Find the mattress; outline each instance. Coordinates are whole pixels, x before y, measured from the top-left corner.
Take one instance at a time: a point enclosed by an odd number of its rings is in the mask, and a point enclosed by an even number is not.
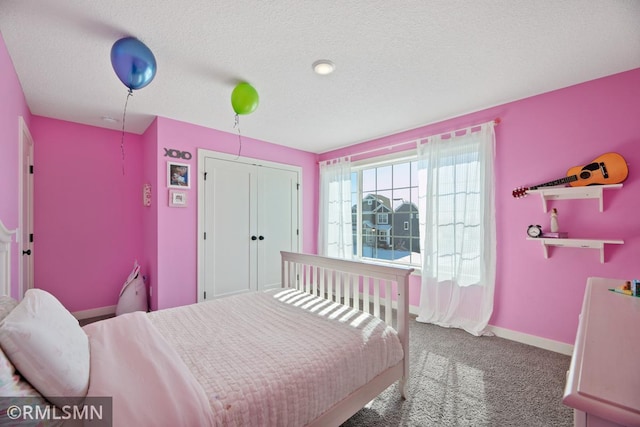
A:
[[[338,304],[291,289],[279,289],[271,292],[247,293],[192,305],[148,313],[151,323],[177,353],[202,387],[211,407],[215,425],[275,426],[282,425],[302,426],[315,419],[353,391],[402,360],[403,351],[395,330],[377,318]]]

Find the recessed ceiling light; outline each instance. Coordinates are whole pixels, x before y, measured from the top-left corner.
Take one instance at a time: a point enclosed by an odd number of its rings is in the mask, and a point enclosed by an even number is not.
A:
[[[328,60],[316,60],[312,65],[313,70],[318,74],[321,75],[326,75],[332,73],[335,69],[335,65],[332,61]]]
[[[112,117],[108,116],[102,116],[101,119],[106,122],[113,123],[117,123],[118,121],[118,120]]]

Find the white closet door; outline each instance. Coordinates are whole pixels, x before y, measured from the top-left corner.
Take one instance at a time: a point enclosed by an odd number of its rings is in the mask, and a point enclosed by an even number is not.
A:
[[[204,243],[204,272],[206,299],[231,295],[257,289],[256,264],[256,252],[257,240],[252,241],[251,236],[257,236],[256,208],[257,187],[256,167],[252,165],[216,159],[206,158],[205,169],[207,173],[204,196],[205,200],[206,236]]]
[[[266,167],[257,167],[258,171],[258,231],[259,235],[258,246],[258,289],[263,290],[281,287],[281,260],[280,251],[298,251],[298,175],[295,171]]]

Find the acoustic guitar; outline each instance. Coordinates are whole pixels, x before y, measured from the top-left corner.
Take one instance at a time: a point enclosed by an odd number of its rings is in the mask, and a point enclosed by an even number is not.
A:
[[[537,189],[543,187],[567,184],[571,186],[583,186],[594,185],[617,184],[622,182],[627,178],[628,172],[627,163],[621,155],[616,153],[606,153],[594,159],[591,163],[581,166],[576,166],[569,169],[566,177],[534,186],[528,187],[519,187],[513,190],[512,195],[516,198],[521,198],[526,196],[528,191]]]

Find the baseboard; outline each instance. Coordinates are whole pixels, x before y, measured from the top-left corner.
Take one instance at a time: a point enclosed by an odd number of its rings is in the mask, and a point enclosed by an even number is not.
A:
[[[108,306],[92,309],[73,312],[72,314],[76,319],[81,320],[96,317],[110,315],[115,315],[116,309],[116,305],[111,305],[113,306]]]
[[[529,345],[558,353],[570,356],[573,354],[573,345],[515,331],[490,325],[488,325],[487,330],[499,337]],[[411,315],[418,316],[420,310],[419,306],[409,305],[409,314]],[[393,309],[397,309],[397,301],[393,299],[392,304]],[[380,302],[383,307],[385,304],[385,300],[382,298]],[[360,292],[360,300],[363,301],[363,294]]]
[[[496,336],[547,350],[570,356],[572,355],[574,346],[570,344],[559,342],[554,340],[548,339],[511,330],[495,326],[489,325],[488,330],[496,335]]]
[[[490,325],[486,329],[499,337],[540,348],[562,354],[570,356],[573,354],[573,345],[552,340],[507,329]],[[409,313],[417,316],[419,313],[419,307],[411,305],[409,307]],[[396,304],[394,300],[393,305],[396,309]]]

